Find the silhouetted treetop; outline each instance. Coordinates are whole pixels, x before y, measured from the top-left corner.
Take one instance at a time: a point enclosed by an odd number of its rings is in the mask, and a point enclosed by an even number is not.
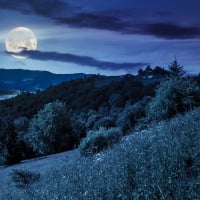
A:
[[[185,73],[185,72],[182,65],[179,64],[176,58],[175,58],[173,62],[169,65],[169,75],[172,77],[182,77]]]

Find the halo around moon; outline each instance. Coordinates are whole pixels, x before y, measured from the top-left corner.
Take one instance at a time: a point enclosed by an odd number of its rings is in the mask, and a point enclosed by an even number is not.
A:
[[[27,57],[27,55],[23,55],[23,51],[26,50],[26,51],[31,50],[36,50],[37,48],[37,39],[34,33],[29,29],[25,27],[17,27],[13,29],[8,33],[8,36],[5,42],[6,49],[8,53],[9,53],[16,58],[20,58],[22,59]]]

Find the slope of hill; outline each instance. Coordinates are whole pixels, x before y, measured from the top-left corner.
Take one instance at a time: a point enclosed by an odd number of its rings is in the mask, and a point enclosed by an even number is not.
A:
[[[200,121],[200,109],[198,108],[181,116],[177,116],[169,121],[165,121],[161,123],[154,125],[145,130],[138,132],[133,132],[129,135],[122,138],[120,142],[111,148],[88,158],[80,155],[79,150],[75,150],[24,161],[19,164],[8,167],[4,167],[0,168],[0,175],[1,179],[0,186],[0,199],[22,199],[26,200],[33,199],[39,199],[43,200],[48,199],[71,199],[75,200],[81,199],[85,200],[92,199],[100,200],[105,199],[115,200],[116,199],[126,199],[124,200],[134,199],[199,199],[200,195],[199,188],[199,177],[200,173],[199,166],[199,151],[200,139],[199,135]],[[28,173],[36,173],[40,174],[39,180],[31,180]],[[22,174],[17,176],[17,179],[12,179],[11,172],[18,169]],[[21,182],[21,187],[18,186]]]
[[[111,106],[122,107],[126,104],[132,104],[140,100],[145,96],[151,96],[154,94],[154,90],[156,82],[156,78],[153,82],[152,80],[147,84],[143,84],[143,79],[138,79],[138,77],[133,76],[129,75],[112,77],[113,76],[98,76],[98,75],[83,79],[79,79],[67,82],[54,86],[52,86],[43,91],[34,93],[23,93],[14,98],[3,101],[0,102],[1,113],[0,117],[8,115],[14,117],[26,116],[26,117],[30,118],[40,109],[46,104],[53,101],[58,100],[65,102],[68,109],[77,112],[81,112],[91,110],[89,109],[97,110],[101,107],[113,107]],[[144,80],[145,82],[149,80]]]
[[[21,169],[30,171],[28,170],[32,169],[34,171],[38,171],[40,174],[41,178],[44,178],[48,176],[48,173],[52,173],[52,169],[60,171],[65,164],[65,163],[71,161],[69,160],[74,158],[72,157],[80,157],[80,154],[78,150],[74,150],[72,151],[64,152],[48,156],[41,157],[33,159],[23,161],[19,164],[7,167],[0,166],[0,175],[1,179],[0,186],[0,199],[6,199],[6,194],[8,194],[8,186],[7,184],[10,182],[10,173],[14,170],[21,170]],[[14,189],[13,185],[10,185],[9,187],[12,191]]]
[[[64,81],[67,81],[86,77],[90,75],[87,75],[82,73],[72,74],[55,74],[45,71],[34,71],[30,70],[12,69],[0,69],[0,88],[4,89],[8,89],[24,91],[28,91],[32,92],[38,89],[42,89],[41,90],[45,89],[49,86],[58,84]]]
[[[199,133],[200,126],[199,121],[200,108],[192,109],[200,106],[200,97],[199,77],[148,77],[127,75],[123,76],[104,76],[96,75],[87,78],[64,82],[58,85],[49,87],[45,90],[32,93],[24,92],[14,98],[0,101],[0,153],[0,161],[2,165],[14,165],[7,167],[0,167],[1,180],[0,187],[0,199],[55,199],[111,199],[199,199],[199,146],[200,142]],[[51,154],[71,149],[75,150],[49,156]],[[23,160],[42,155],[48,155],[29,160]],[[155,86],[163,79],[159,85],[155,92]],[[22,161],[17,166],[13,164]]]

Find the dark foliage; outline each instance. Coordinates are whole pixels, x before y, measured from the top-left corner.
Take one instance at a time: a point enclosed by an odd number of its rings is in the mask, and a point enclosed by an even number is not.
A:
[[[94,124],[93,129],[100,129],[98,128],[103,127],[107,129],[113,127],[117,126],[116,125],[113,118],[111,117],[103,117],[101,118]]]
[[[106,149],[119,141],[123,135],[121,130],[118,128],[108,128],[110,129],[103,128],[98,129],[100,130],[93,131],[89,131],[86,137],[81,142],[79,147],[80,149],[81,154],[85,156],[90,156],[100,152],[105,149]]]
[[[161,120],[170,118],[176,115],[176,114],[185,112],[191,109],[200,105],[200,86],[190,78],[183,78],[174,76],[162,82],[161,82],[159,86],[157,87],[155,96],[146,107],[147,115],[149,119],[157,120]]]
[[[156,67],[152,69],[150,65],[149,65],[144,69],[139,69],[138,71],[138,75],[144,77],[150,75],[152,75],[156,77],[164,77],[169,74],[169,71],[159,66],[156,66]]]
[[[108,107],[112,106],[109,102],[112,95],[116,93],[121,97],[116,101],[116,106],[122,107],[128,102],[132,104],[143,98],[145,96],[152,96],[154,92],[154,84],[143,85],[143,83],[135,78],[136,77],[129,75],[131,76],[114,77],[110,77],[96,76],[88,78],[75,80],[69,82],[65,82],[57,86],[53,86],[49,88],[42,92],[30,93],[24,92],[20,95],[14,98],[5,100],[0,102],[0,106],[1,114],[0,118],[7,116],[7,115],[12,116],[13,119],[23,116],[28,118],[32,118],[45,104],[58,100],[65,102],[68,110],[72,110],[75,112],[86,112],[90,109],[97,110],[100,106]]]
[[[182,77],[185,73],[184,69],[183,71],[183,66],[181,66],[178,62],[176,58],[175,59],[169,66],[169,76],[174,77]]]
[[[70,120],[66,112],[66,108],[64,103],[57,101],[53,102],[45,105],[43,109],[39,110],[37,114],[32,118],[29,124],[28,132],[25,135],[25,141],[32,146],[33,150],[35,151],[37,155],[44,155],[61,152],[67,150],[72,149],[74,145],[74,137],[72,131]]]
[[[0,165],[11,165],[20,162],[20,161],[22,158],[21,152],[20,149],[20,143],[18,140],[16,132],[14,128],[14,126],[8,118],[7,120],[1,121],[0,126]]]
[[[151,99],[151,97],[144,97],[143,99],[134,104],[130,106],[127,106],[119,115],[117,121],[118,127],[119,125],[122,129],[124,135],[137,125],[137,124],[140,120],[142,118],[146,116],[146,113],[145,108],[150,101]]]

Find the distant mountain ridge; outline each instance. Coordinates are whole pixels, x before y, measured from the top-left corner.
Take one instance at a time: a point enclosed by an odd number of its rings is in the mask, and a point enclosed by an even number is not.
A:
[[[17,90],[33,92],[37,90],[38,89],[43,90],[50,86],[53,86],[58,84],[64,81],[68,81],[83,78],[87,78],[85,77],[92,76],[83,73],[67,74],[56,74],[46,71],[41,71],[37,70],[31,71],[33,70],[13,69],[0,69],[0,89],[6,89]]]

